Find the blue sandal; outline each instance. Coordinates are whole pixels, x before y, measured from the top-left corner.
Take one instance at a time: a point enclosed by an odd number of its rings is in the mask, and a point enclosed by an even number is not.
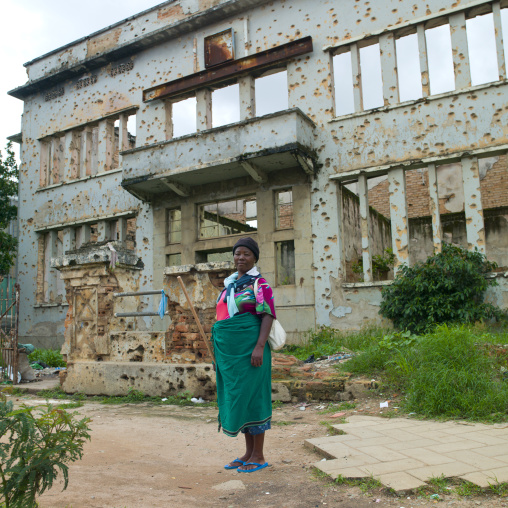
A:
[[[230,470],[232,469],[236,469],[241,466],[245,465],[245,462],[241,460],[238,458],[235,459],[235,460],[230,463],[232,464],[238,461],[239,465],[237,466],[235,466],[227,464],[224,467],[224,469]]]
[[[253,465],[258,466],[258,467],[251,469],[245,470],[241,469],[237,469],[237,472],[240,473],[251,473],[267,467],[269,466],[268,462],[266,462],[263,464],[256,463],[250,462],[249,462],[242,464],[245,466],[249,465]]]

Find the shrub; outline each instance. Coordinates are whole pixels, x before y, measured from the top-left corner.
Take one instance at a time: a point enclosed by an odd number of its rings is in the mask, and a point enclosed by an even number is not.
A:
[[[28,407],[24,406],[14,411],[11,401],[0,400],[0,468],[1,494],[5,508],[31,508],[37,506],[35,497],[51,487],[60,472],[64,476],[64,490],[68,484],[68,470],[67,463],[81,459],[85,440],[90,439],[88,426],[89,418],[76,420],[73,414],[51,406]]]
[[[393,321],[396,328],[417,333],[428,331],[435,325],[441,323],[470,323],[503,316],[502,312],[492,305],[483,301],[485,292],[489,286],[498,284],[494,279],[489,279],[484,276],[497,266],[486,260],[484,255],[478,251],[471,252],[459,247],[444,243],[442,252],[428,258],[425,263],[419,263],[412,267],[402,266],[393,284],[383,289],[380,314]]]
[[[44,362],[50,367],[66,367],[66,363],[63,358],[59,350],[45,349],[35,349],[28,357],[29,362],[40,361]]]

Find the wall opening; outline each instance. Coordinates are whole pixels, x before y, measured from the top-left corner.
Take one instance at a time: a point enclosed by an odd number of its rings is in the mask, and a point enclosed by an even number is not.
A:
[[[167,231],[166,242],[167,244],[180,243],[181,241],[182,228],[181,209],[179,208],[172,209],[168,209],[166,212],[166,217]]]
[[[178,137],[195,133],[197,129],[196,124],[196,97],[191,97],[180,101],[172,103],[172,119],[173,137]]]
[[[363,105],[364,110],[380,107],[384,106],[383,89],[383,85],[381,69],[380,47],[379,43],[375,43],[368,46],[360,48],[360,59]]]
[[[166,266],[179,266],[182,264],[181,253],[173,253],[175,254],[170,254],[166,255]]]
[[[455,82],[450,29],[449,23],[443,25],[425,30],[429,74],[430,88],[431,94],[436,94],[443,93],[455,90]]]
[[[395,42],[396,46],[397,69],[399,92],[399,97],[401,102],[420,99],[423,95],[422,90],[421,70],[420,68],[418,38],[416,33],[398,38]]]
[[[217,262],[232,261],[233,259],[232,250],[231,246],[226,248],[216,249],[212,249],[204,251],[196,251],[195,256],[196,263],[204,263]]]
[[[343,53],[334,55],[332,59],[334,83],[335,101],[335,116],[339,116],[354,113],[355,109],[354,105],[353,86],[352,64],[351,57],[351,52],[349,51]]]
[[[277,284],[278,286],[293,285],[295,284],[295,253],[294,240],[289,241],[275,242],[276,254],[276,272]]]
[[[294,225],[293,204],[293,198],[291,189],[275,192],[276,202],[276,229],[293,229]]]
[[[471,82],[473,86],[498,80],[499,78],[493,14],[489,13],[466,20],[467,39],[471,73]]]
[[[212,127],[217,127],[230,124],[235,123],[240,121],[240,105],[239,86],[237,83],[221,88],[217,89],[212,92]]]
[[[288,94],[287,71],[283,70],[273,71],[255,79],[255,100],[256,116],[260,116],[288,109]]]
[[[246,233],[252,233],[257,231],[257,204],[254,195],[246,198],[204,204],[199,207],[200,233],[200,238],[211,238]]]

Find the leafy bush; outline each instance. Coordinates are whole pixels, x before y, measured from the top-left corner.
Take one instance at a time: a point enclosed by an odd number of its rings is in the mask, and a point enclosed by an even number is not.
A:
[[[484,276],[497,266],[486,260],[484,255],[478,251],[471,252],[459,247],[444,243],[442,252],[428,258],[425,263],[419,263],[412,267],[402,266],[392,285],[383,288],[380,314],[393,321],[396,328],[403,330],[407,329],[417,333],[429,331],[434,325],[442,323],[470,323],[503,316],[502,312],[492,305],[483,301],[485,292],[489,286],[498,284],[494,279],[489,279]]]
[[[40,361],[44,362],[50,367],[66,367],[66,363],[63,358],[59,350],[47,349],[35,349],[28,357],[29,362]]]
[[[0,465],[1,497],[6,508],[31,508],[37,506],[35,498],[51,487],[61,472],[64,479],[64,490],[68,484],[68,464],[81,458],[85,440],[90,439],[88,426],[89,418],[76,420],[74,415],[48,405],[36,407],[23,406],[17,410],[13,410],[12,402],[0,401]]]

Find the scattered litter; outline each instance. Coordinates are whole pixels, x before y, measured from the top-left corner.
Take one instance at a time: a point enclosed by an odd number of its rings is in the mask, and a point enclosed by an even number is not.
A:
[[[340,412],[336,413],[330,416],[332,418],[336,418],[344,416],[347,413],[343,412]]]
[[[193,488],[189,487],[183,486],[178,486],[178,488],[191,490]]]
[[[381,499],[377,499],[376,498],[375,503],[380,503]]]
[[[271,493],[267,492],[265,494],[269,495]]]
[[[380,404],[380,408],[386,408],[390,407],[388,405],[388,401],[384,401],[386,402],[381,402]]]
[[[161,401],[164,402],[168,400],[167,398],[162,398]]]
[[[430,494],[430,499],[437,500],[441,499],[440,498],[439,494],[432,494],[431,496]]]
[[[313,363],[315,360],[315,356],[316,355],[312,354],[305,360],[304,359],[304,363],[308,364],[309,363]]]
[[[200,397],[199,398],[199,399],[194,397],[192,399],[191,397],[191,402],[198,404],[201,404],[205,402],[205,400]]]
[[[324,458],[320,460],[322,461],[320,462],[327,461],[327,460],[328,459]]]
[[[301,411],[305,411],[306,409],[306,407],[302,406],[299,408]]]

